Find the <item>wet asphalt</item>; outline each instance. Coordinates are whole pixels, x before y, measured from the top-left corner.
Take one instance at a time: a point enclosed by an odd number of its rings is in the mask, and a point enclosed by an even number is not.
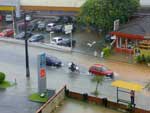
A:
[[[0,90],[0,101],[1,99],[0,107],[0,111],[4,111],[1,113],[33,113],[38,109],[41,104],[29,101],[27,97],[31,94],[37,91],[37,55],[42,52],[46,52],[46,53],[57,57],[62,60],[63,64],[62,68],[57,69],[51,67],[47,67],[47,89],[55,89],[57,90],[62,87],[65,83],[69,89],[75,91],[82,93],[88,93],[90,96],[92,91],[94,91],[96,84],[90,81],[94,77],[88,74],[88,67],[94,63],[100,63],[104,64],[114,71],[115,71],[115,79],[120,79],[139,83],[145,85],[146,80],[150,78],[149,74],[150,72],[149,68],[145,66],[141,66],[132,64],[123,63],[119,62],[107,61],[98,57],[94,57],[89,55],[77,53],[75,52],[71,53],[67,53],[51,50],[39,48],[29,47],[30,65],[30,70],[31,74],[30,79],[27,79],[25,75],[25,58],[24,53],[25,53],[23,45],[17,45],[8,43],[0,42],[1,47],[0,50],[1,53],[0,58],[0,70],[6,73],[6,80],[13,82],[17,81],[17,85],[9,88]],[[116,101],[116,89],[113,87],[111,85],[112,80],[108,79],[105,79],[102,86],[99,86],[98,90],[99,90],[101,98],[106,97],[111,100]],[[148,92],[144,90],[140,93],[136,93],[136,100],[137,106],[146,109],[150,110],[149,106],[150,106],[149,100],[150,96]],[[73,61],[78,65],[80,69],[80,73],[72,73],[68,70],[67,65],[69,61]],[[129,99],[130,97],[123,94],[119,95],[123,98]]]

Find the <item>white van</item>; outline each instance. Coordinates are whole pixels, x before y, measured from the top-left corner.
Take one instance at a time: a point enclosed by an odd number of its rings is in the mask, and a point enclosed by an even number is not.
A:
[[[5,19],[6,22],[12,22],[13,20],[13,16],[10,14],[6,14]]]

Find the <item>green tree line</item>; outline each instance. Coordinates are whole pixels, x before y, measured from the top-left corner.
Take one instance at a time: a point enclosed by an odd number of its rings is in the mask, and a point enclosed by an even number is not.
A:
[[[79,22],[83,24],[88,26],[92,26],[98,29],[102,29],[103,32],[108,32],[106,31],[112,30],[113,26],[113,24],[114,20],[119,19],[121,23],[125,23],[132,14],[138,9],[139,5],[139,0],[87,0],[83,5],[81,8],[79,16]]]

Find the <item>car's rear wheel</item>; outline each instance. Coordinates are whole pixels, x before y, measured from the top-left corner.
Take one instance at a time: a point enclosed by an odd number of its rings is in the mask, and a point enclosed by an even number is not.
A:
[[[112,74],[110,75],[105,75],[108,77],[112,79],[114,79],[114,75]]]

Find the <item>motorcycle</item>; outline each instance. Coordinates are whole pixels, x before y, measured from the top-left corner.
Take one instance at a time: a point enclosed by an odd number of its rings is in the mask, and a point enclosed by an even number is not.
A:
[[[68,69],[72,72],[79,72],[79,67],[75,64],[73,62],[69,62],[71,63],[68,63]]]

